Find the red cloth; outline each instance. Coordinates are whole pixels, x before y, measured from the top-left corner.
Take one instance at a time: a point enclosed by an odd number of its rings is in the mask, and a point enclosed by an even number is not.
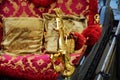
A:
[[[91,25],[85,29],[82,33],[87,40],[86,43],[86,45],[92,46],[93,45],[98,41],[101,35],[102,31],[102,29],[99,24],[93,24],[95,25]]]
[[[13,80],[19,80],[17,79],[22,80],[57,80],[58,76],[59,76],[59,72],[58,74],[53,68],[51,62],[50,56],[47,54],[39,55],[29,54],[24,56],[20,56],[14,57],[4,54],[5,55],[0,56],[0,76],[6,76],[16,78]]]
[[[98,23],[96,22],[94,17],[95,17],[96,14],[98,14],[98,0],[89,0],[89,14],[88,27],[81,33],[85,36],[83,37],[86,37],[87,41],[86,40],[86,45],[92,46],[98,41],[100,37],[102,32],[102,28],[100,26],[99,21]]]
[[[75,41],[75,50],[78,50],[82,48],[82,47],[85,43],[85,37],[81,34],[77,32],[74,33]]]
[[[88,25],[93,25],[95,20],[94,21],[94,17],[97,13],[98,15],[98,2],[97,1],[99,0],[89,0],[89,16]]]
[[[51,3],[55,2],[55,0],[32,0],[32,1],[35,5],[35,6],[39,7],[40,6],[45,7],[50,6]]]
[[[57,80],[57,79],[59,75],[59,73],[54,70],[53,67],[51,60],[50,55],[49,55],[45,53],[46,54],[29,54],[22,56],[18,56],[14,57],[6,54],[4,54],[1,56],[0,57],[0,77],[2,76],[6,76],[11,77],[16,79],[13,80],[19,80],[17,79],[22,80]],[[80,59],[81,59],[83,53],[82,52],[80,53],[74,53],[70,54],[71,59],[70,61],[71,65],[76,65],[78,64]],[[56,62],[55,65],[59,65],[61,68],[65,66],[60,65],[62,64],[59,58]],[[84,51],[84,48],[83,49]]]
[[[79,15],[81,14],[85,16],[88,16],[89,10],[89,0],[52,0],[55,3],[48,5],[49,2],[47,4],[47,6],[49,7],[36,7],[35,5],[34,6],[32,1],[34,1],[34,4],[36,1],[37,6],[38,5],[40,1],[44,1],[44,3],[43,2],[39,4],[46,4],[45,2],[47,1],[52,1],[51,0],[20,0],[22,1],[18,0],[3,0],[2,4],[0,4],[0,15],[2,15],[4,17],[18,17],[22,16],[29,17],[42,17],[42,14],[45,13],[53,13],[53,9],[57,7],[59,7],[62,11],[64,14],[68,14]]]
[[[45,55],[31,55],[31,57],[26,55],[25,57],[21,57],[19,56],[13,59],[12,58],[11,56],[3,55],[5,56],[0,56],[0,64],[3,66],[0,66],[0,75],[4,75],[12,77],[15,77],[20,79],[24,78],[26,80],[56,80],[57,76],[58,78],[58,73],[55,72],[52,68],[52,64],[51,64],[49,56]],[[78,1],[72,0],[61,0],[57,1],[57,4],[53,5],[50,6],[52,7],[42,8],[44,7],[39,8],[31,7],[31,3],[28,3],[26,0],[27,5],[22,5],[24,0],[20,1],[22,2],[20,4],[19,0],[12,1],[10,0],[6,0],[2,2],[4,3],[0,5],[0,15],[1,13],[4,17],[17,16],[22,16],[24,11],[25,14],[23,15],[32,16],[38,17],[42,15],[42,13],[43,13],[47,12],[52,13],[52,9],[56,7],[60,7],[65,14],[82,14],[86,16],[89,14],[88,26],[89,25],[93,25],[94,23],[94,15],[96,15],[98,13],[97,0],[76,0]],[[82,37],[81,35],[76,34],[78,39],[78,44],[76,44],[77,48],[77,49],[81,48],[81,47],[84,43],[83,37],[86,36],[84,37],[89,37],[88,41],[86,43],[92,45],[99,39],[96,37],[100,35],[99,30],[99,28],[92,28],[89,26],[86,31],[83,32],[84,36]],[[51,4],[50,0],[32,0],[36,6],[39,6],[39,4],[42,6],[48,6]],[[77,57],[75,54],[71,54],[74,55],[74,60],[73,58],[71,62],[74,64],[77,64],[82,55],[78,54]],[[0,29],[0,42],[2,39],[2,34],[3,36],[2,30],[2,26]],[[6,13],[6,6],[7,6],[9,10]],[[41,64],[37,62],[41,62],[40,60],[45,61]],[[88,1],[89,3],[89,10],[87,10],[88,8]],[[32,71],[36,69],[39,72],[34,71]],[[20,65],[18,61],[20,61],[21,64]],[[80,3],[82,3],[82,7],[81,5]],[[13,65],[17,65],[16,67]],[[92,42],[90,43],[88,43],[88,42]],[[78,45],[79,43],[80,45],[80,46]],[[44,2],[39,2],[42,1]],[[32,65],[33,67],[30,66]],[[16,8],[17,6],[17,10]],[[93,43],[92,41],[93,39]],[[70,2],[71,1],[73,2]],[[77,5],[79,6],[76,6]],[[97,35],[94,35],[95,34]],[[91,38],[92,37],[94,38]],[[59,62],[58,63],[59,65]],[[47,67],[48,66],[50,67]]]

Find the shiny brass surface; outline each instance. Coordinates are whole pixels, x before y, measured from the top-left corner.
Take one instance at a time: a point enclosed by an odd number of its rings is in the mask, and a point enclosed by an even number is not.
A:
[[[67,46],[67,44],[65,38],[66,37],[68,36],[64,34],[64,26],[63,21],[61,17],[61,13],[59,8],[55,8],[54,10],[56,14],[56,23],[57,25],[55,29],[58,33],[59,34],[58,43],[58,52],[54,54],[51,54],[51,57],[52,61],[54,61],[54,59],[56,59],[58,57],[62,57],[62,59],[64,63],[64,69],[65,70],[61,71],[60,67],[59,67],[55,65],[54,66],[54,62],[53,62],[53,66],[55,70],[59,72],[60,71],[61,72],[63,76],[68,77],[72,75],[75,69],[75,67],[74,66],[70,64],[70,57],[69,53],[70,55],[69,50]]]

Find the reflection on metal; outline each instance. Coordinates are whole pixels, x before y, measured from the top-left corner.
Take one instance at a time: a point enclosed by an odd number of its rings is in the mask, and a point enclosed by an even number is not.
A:
[[[80,65],[82,65],[83,64],[85,60],[85,56],[84,55],[81,61],[80,60]]]
[[[107,71],[110,65],[110,62],[112,58],[114,47],[115,47],[116,37],[114,37],[111,45],[106,57],[102,67],[100,71],[107,73]],[[119,22],[115,35],[119,34],[120,30],[120,22]],[[97,80],[102,80],[102,76],[99,74],[97,78]]]
[[[70,77],[73,73],[75,69],[75,67],[74,66],[70,64],[70,55],[69,50],[64,39],[65,35],[64,37],[64,30],[65,32],[64,27],[63,21],[61,17],[61,13],[60,8],[55,8],[54,10],[56,14],[56,20],[57,28],[54,30],[58,31],[59,36],[58,43],[58,52],[53,55],[52,56],[52,61],[53,61],[55,60],[53,59],[55,59],[61,56],[64,64],[64,69],[65,70],[61,71],[60,67],[56,66],[54,63],[54,62],[53,63],[53,65],[54,69],[58,72],[61,72],[63,76],[68,77]],[[55,56],[56,55],[58,56]]]

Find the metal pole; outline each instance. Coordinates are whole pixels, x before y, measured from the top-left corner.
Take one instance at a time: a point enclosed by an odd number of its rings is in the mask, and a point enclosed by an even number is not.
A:
[[[106,71],[108,66],[109,66],[109,62],[110,62],[113,50],[115,45],[116,39],[116,37],[114,37],[111,45],[106,57],[102,67],[101,70],[102,71]],[[118,34],[120,30],[120,20],[115,34],[115,35],[119,35]],[[97,80],[101,80],[102,78],[103,77],[99,74],[97,78]]]

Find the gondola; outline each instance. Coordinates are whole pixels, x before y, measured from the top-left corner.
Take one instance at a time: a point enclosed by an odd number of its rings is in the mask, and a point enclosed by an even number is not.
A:
[[[57,80],[109,80],[120,79],[119,70],[120,65],[119,64],[119,38],[120,22],[115,17],[115,13],[113,9],[110,4],[111,0],[99,0],[97,5],[97,1],[93,0],[79,0],[78,6],[72,7],[70,6],[77,5],[77,3],[72,0],[64,0],[62,1],[58,0],[43,1],[42,5],[42,0],[38,0],[39,2],[32,0],[20,0],[22,1],[14,0],[13,2],[9,0],[1,0],[0,5],[2,11],[0,13],[3,23],[3,33],[0,34],[4,36],[1,42],[2,42],[0,47],[2,51],[1,50],[0,57],[0,80]],[[35,41],[29,44],[25,41],[30,41],[34,39]],[[79,54],[74,54],[75,50],[79,49]],[[87,35],[87,33],[92,32],[96,32],[96,36],[91,33]],[[76,24],[82,25],[82,30],[78,28],[81,28]],[[96,42],[89,41],[92,38]],[[12,8],[7,9],[6,5],[10,7]],[[62,12],[65,14],[72,14],[70,15],[63,15]],[[12,9],[13,13],[8,11]],[[25,22],[29,22],[29,24],[24,24]],[[39,48],[33,48],[39,45]],[[23,39],[23,42],[26,44],[21,44]],[[81,14],[85,16],[83,16],[76,14]],[[9,6],[7,2],[11,4]],[[44,13],[48,11],[50,13]],[[23,28],[19,27],[23,25]],[[38,43],[38,37],[40,42]],[[80,7],[84,5],[85,7]],[[15,25],[17,23],[20,25]],[[30,35],[23,36],[27,34]],[[13,73],[10,72],[13,70]],[[73,1],[73,5],[71,2]],[[65,26],[69,26],[68,28]],[[17,28],[17,32],[15,31]],[[34,45],[30,45],[34,43]],[[19,28],[15,27],[18,26]],[[28,54],[33,53],[35,54]],[[17,11],[18,8],[18,13]]]

